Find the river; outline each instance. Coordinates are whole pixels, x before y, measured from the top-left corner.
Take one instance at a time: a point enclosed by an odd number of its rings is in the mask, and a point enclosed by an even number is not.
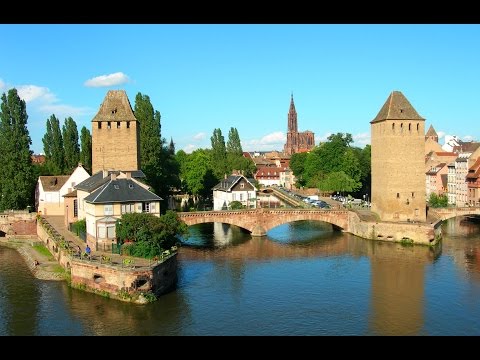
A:
[[[328,223],[302,221],[283,225],[269,231],[266,238],[255,239],[239,228],[221,224],[204,224],[191,227],[191,235],[180,250],[177,289],[161,297],[157,302],[146,305],[133,305],[72,289],[63,282],[52,282],[35,279],[16,250],[0,246],[0,335],[480,335],[480,225],[453,219],[444,223],[444,238],[440,246],[433,249],[423,246],[404,247],[399,244],[366,240],[334,231]]]

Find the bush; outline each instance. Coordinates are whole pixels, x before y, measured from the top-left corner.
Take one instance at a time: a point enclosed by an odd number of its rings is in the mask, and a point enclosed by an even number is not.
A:
[[[230,204],[230,209],[233,210],[237,210],[242,209],[244,208],[241,202],[239,201],[232,201]]]

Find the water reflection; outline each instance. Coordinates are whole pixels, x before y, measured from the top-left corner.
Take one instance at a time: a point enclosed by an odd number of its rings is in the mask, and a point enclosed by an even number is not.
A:
[[[12,249],[0,247],[0,335],[366,335],[480,335],[480,272],[479,268],[480,230],[479,224],[465,225],[458,219],[445,223],[445,235],[441,247],[430,248],[425,246],[403,247],[399,244],[365,240],[333,230],[330,225],[316,222],[297,222],[283,225],[271,230],[265,238],[253,238],[241,229],[224,225],[205,224],[191,227],[192,235],[180,249],[177,290],[163,296],[155,303],[143,306],[119,302],[69,288],[65,283],[35,280],[20,256]]]

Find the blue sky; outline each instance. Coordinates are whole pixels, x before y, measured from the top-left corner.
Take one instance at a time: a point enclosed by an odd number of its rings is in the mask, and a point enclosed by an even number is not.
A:
[[[125,89],[133,107],[135,95],[139,92],[149,95],[155,109],[161,112],[162,137],[173,138],[177,148],[189,152],[198,148],[210,148],[210,138],[215,128],[220,128],[227,140],[230,127],[237,127],[244,150],[281,150],[286,140],[287,114],[292,90],[297,110],[299,131],[312,130],[317,144],[332,133],[347,132],[352,134],[356,145],[361,147],[370,142],[370,121],[375,117],[392,90],[402,91],[426,122],[426,130],[431,123],[440,135],[455,135],[464,140],[480,140],[480,25],[212,25],[149,25],[145,24],[103,25],[62,25],[58,24],[12,25],[0,25],[2,52],[0,59],[0,92],[16,87],[27,103],[28,123],[34,153],[42,153],[46,119],[53,113],[63,122],[68,115],[73,117],[79,129],[84,126],[91,130],[91,121],[109,89]]]

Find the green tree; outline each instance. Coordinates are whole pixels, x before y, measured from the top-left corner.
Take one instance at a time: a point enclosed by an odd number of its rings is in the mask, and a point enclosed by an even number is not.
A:
[[[17,90],[14,88],[8,91],[8,96],[4,92],[1,97],[0,116],[0,162],[1,166],[0,177],[0,211],[8,209],[25,209],[29,205],[33,205],[34,201],[34,192],[36,181],[34,177],[34,170],[31,159],[32,151],[30,150],[31,140],[28,130],[27,125],[28,116],[26,110],[26,103],[18,95]]]
[[[44,149],[47,167],[52,175],[59,175],[64,173],[65,163],[65,155],[62,135],[60,127],[60,122],[53,113],[48,120],[47,118],[46,127],[47,131],[42,140],[44,145]]]
[[[297,180],[298,185],[303,186],[305,186],[304,173],[306,160],[308,155],[308,153],[304,152],[302,153],[294,153],[291,157],[289,166]]]
[[[77,167],[80,159],[80,153],[78,132],[76,122],[70,117],[65,119],[63,127],[63,138],[65,158],[65,174],[71,174],[73,170]]]
[[[84,168],[90,171],[91,171],[92,167],[92,138],[90,133],[88,129],[84,126],[83,126],[81,130],[80,140],[81,144],[80,157],[80,161],[83,165]]]
[[[213,134],[211,138],[212,154],[212,159],[215,165],[214,173],[217,178],[223,178],[227,171],[227,162],[225,141],[220,128],[215,128]]]
[[[334,172],[330,173],[317,183],[317,187],[322,191],[329,192],[341,191],[342,192],[354,192],[360,188],[361,184],[360,182],[356,181],[342,171]]]
[[[188,227],[178,216],[176,212],[168,210],[165,214],[159,217],[153,215],[148,213],[135,213],[123,214],[121,218],[116,222],[116,233],[120,243],[124,243],[128,240],[134,243],[126,247],[126,252],[130,255],[151,258],[161,254],[164,250],[169,249],[178,242],[177,236],[186,236],[188,233]]]
[[[153,188],[155,193],[165,199],[164,195],[161,190],[162,186],[161,180],[164,175],[161,164],[162,158],[162,150],[164,146],[161,136],[161,126],[160,122],[161,118],[159,111],[155,111],[148,95],[143,95],[139,92],[136,96],[135,100],[134,113],[140,124],[140,141],[141,167],[146,176],[146,182]]]
[[[244,207],[240,201],[231,201],[229,205],[231,210],[236,210],[243,209]]]
[[[358,182],[362,179],[362,174],[360,165],[360,161],[354,149],[348,147],[344,152],[342,161],[341,168],[349,177]]]
[[[233,154],[239,156],[243,156],[243,151],[238,131],[235,127],[231,127],[230,131],[229,129],[228,140],[226,146],[226,152],[230,154]]]
[[[435,208],[447,207],[448,205],[448,199],[447,195],[443,194],[442,195],[438,195],[435,193],[431,193],[428,200],[429,206]]]
[[[188,156],[183,167],[183,179],[186,186],[187,192],[195,196],[208,197],[212,194],[212,188],[220,181],[214,174],[212,168],[212,150],[198,149],[188,155]]]

